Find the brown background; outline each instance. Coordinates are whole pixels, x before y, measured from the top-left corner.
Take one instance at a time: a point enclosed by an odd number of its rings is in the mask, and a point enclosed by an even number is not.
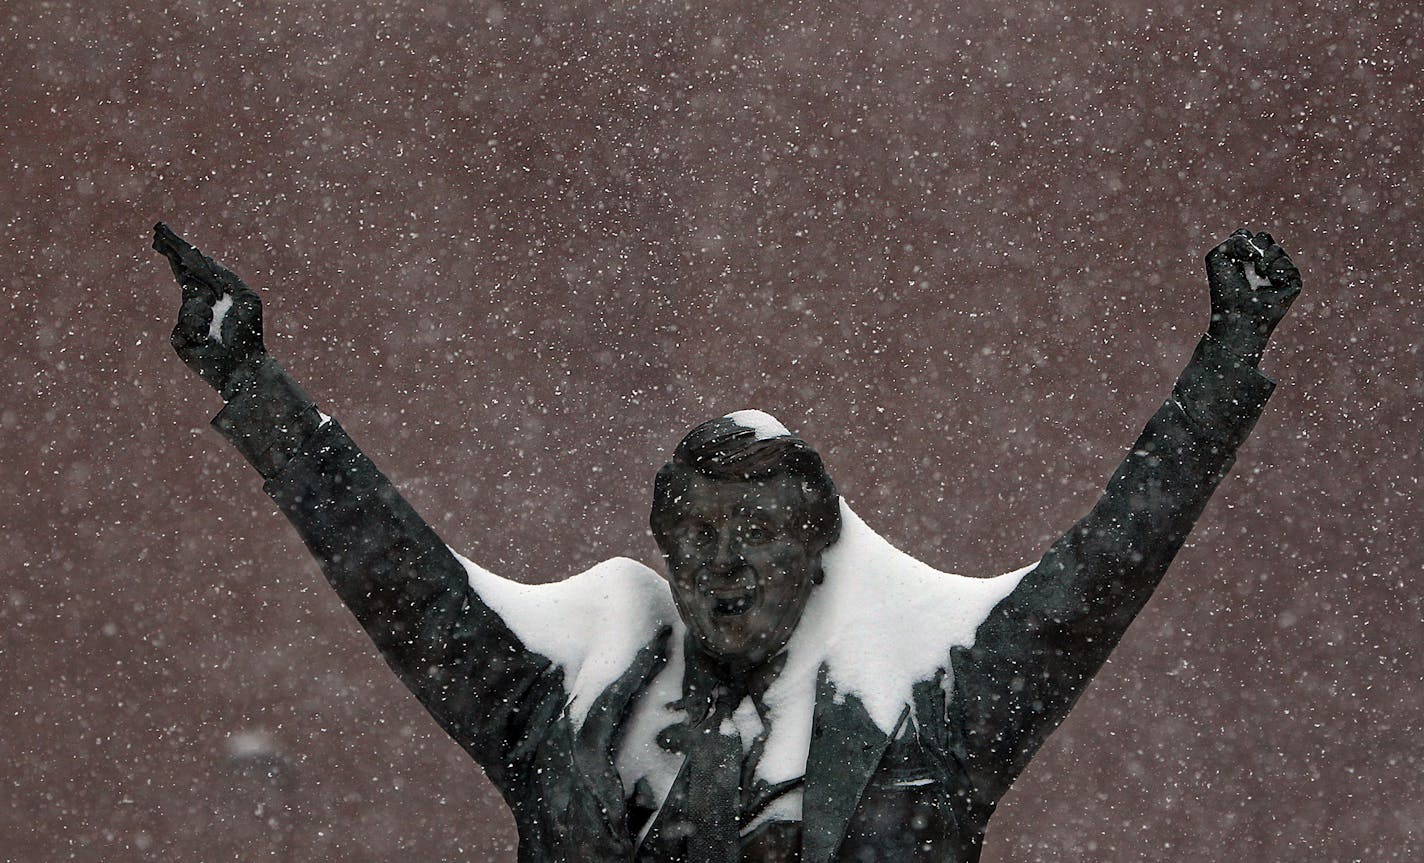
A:
[[[1280,389],[1166,582],[1075,712],[1009,795],[992,826],[985,860],[1419,860],[1424,854],[1420,564],[1421,14],[1417,2],[1240,4],[1011,2],[739,3],[194,2],[168,5],[11,0],[0,40],[0,254],[6,283],[0,452],[3,583],[0,608],[0,856],[21,860],[512,860],[513,827],[491,787],[387,672],[245,466],[205,425],[219,404],[166,345],[178,292],[147,242],[161,217],[265,291],[270,348],[358,438],[449,542],[486,566],[522,581],[555,580],[617,553],[657,563],[644,518],[652,473],[687,426],[732,409],[763,406],[821,447],[850,502],[892,541],[941,568],[990,575],[1031,561],[1087,507],[1188,356],[1206,316],[1201,254],[1239,224],[1268,227],[1298,256],[1307,288],[1264,363]]]

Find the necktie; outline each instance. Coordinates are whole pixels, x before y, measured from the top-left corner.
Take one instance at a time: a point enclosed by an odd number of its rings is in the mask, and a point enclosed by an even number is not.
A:
[[[740,826],[740,797],[742,741],[731,718],[735,706],[732,694],[722,685],[714,693],[713,705],[706,718],[695,729],[688,742],[688,768],[687,815],[694,830],[688,838],[688,863],[735,863],[739,858]]]

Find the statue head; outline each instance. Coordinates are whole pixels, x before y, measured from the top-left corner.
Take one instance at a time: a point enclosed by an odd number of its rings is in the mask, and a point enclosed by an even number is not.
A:
[[[839,497],[818,453],[774,419],[759,411],[742,411],[702,423],[686,435],[656,477],[650,525],[667,565],[674,601],[690,635],[692,646],[731,673],[756,669],[781,651],[798,625],[814,586],[822,581],[821,553],[840,536]]]

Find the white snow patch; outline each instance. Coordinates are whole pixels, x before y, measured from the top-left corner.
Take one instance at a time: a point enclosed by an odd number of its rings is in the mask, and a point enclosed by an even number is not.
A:
[[[1238,263],[1249,285],[1253,290],[1265,287],[1270,287],[1271,283],[1269,279],[1256,271],[1254,260]],[[1252,240],[1248,240],[1248,244],[1257,254],[1258,258],[1263,259],[1266,251],[1260,247]]]
[[[498,614],[527,648],[562,668],[570,700],[568,712],[576,728],[581,725],[594,699],[629,668],[637,654],[661,628],[678,619],[666,582],[650,568],[628,558],[612,558],[564,581],[542,585],[528,585],[500,578],[456,554],[469,576],[470,584],[483,601]]]
[[[824,553],[825,582],[815,589],[799,625],[788,644],[786,665],[765,696],[771,728],[757,774],[772,784],[804,775],[819,668],[824,664],[838,694],[858,696],[875,725],[889,735],[911,700],[913,685],[949,669],[950,648],[973,645],[975,632],[992,609],[1013,590],[1033,565],[993,578],[981,579],[940,572],[897,549],[873,531],[841,501],[842,529],[840,539]]]
[[[770,727],[757,774],[771,784],[804,776],[810,741],[818,675],[823,666],[839,694],[859,697],[873,722],[888,735],[912,700],[914,684],[949,670],[950,649],[972,645],[977,627],[1033,566],[985,580],[940,572],[898,550],[873,531],[843,501],[841,538],[824,553],[825,582],[814,589],[800,624],[788,644],[786,664],[764,696]],[[685,717],[670,706],[682,696],[685,630],[676,613],[667,583],[649,568],[626,558],[614,558],[560,583],[529,586],[500,578],[457,555],[469,574],[471,586],[528,648],[562,667],[571,698],[568,713],[578,727],[597,695],[618,679],[661,626],[671,626],[668,661],[635,702],[615,762],[626,788],[631,790],[639,779],[647,779],[657,799],[664,800],[685,759],[658,746],[658,734]],[[786,794],[757,823],[770,819],[799,820],[802,795]],[[733,717],[745,739],[756,734],[751,715]]]
[[[796,787],[776,798],[741,830],[742,837],[748,835],[765,823],[777,821],[798,822],[803,821],[803,787]]]
[[[615,756],[615,766],[627,790],[633,789],[639,779],[646,779],[659,806],[665,800],[685,760],[683,756],[663,748],[658,742],[658,735],[670,726],[685,720],[685,713],[672,707],[681,698],[685,666],[685,630],[679,619],[669,640],[669,654],[667,663],[634,704],[621,745]],[[652,817],[644,829],[645,834],[657,817]]]
[[[226,747],[230,756],[240,759],[248,759],[277,753],[277,748],[271,736],[266,731],[239,731],[229,735],[225,742]]]
[[[750,751],[754,744],[756,737],[762,733],[764,727],[754,702],[750,697],[744,697],[729,719],[734,725],[735,733],[740,736],[742,747],[744,754]]]
[[[765,440],[774,438],[791,436],[791,432],[779,421],[769,414],[759,410],[750,409],[738,411],[725,415],[724,419],[729,419],[741,426],[751,429],[755,434],[755,440]]]
[[[1261,275],[1256,271],[1254,262],[1244,262],[1239,265],[1249,285],[1252,289],[1258,289],[1272,286],[1269,278]]]
[[[232,307],[234,302],[231,294],[224,294],[213,304],[213,318],[209,326],[208,337],[220,344],[223,343],[221,333],[222,324],[227,313]]]

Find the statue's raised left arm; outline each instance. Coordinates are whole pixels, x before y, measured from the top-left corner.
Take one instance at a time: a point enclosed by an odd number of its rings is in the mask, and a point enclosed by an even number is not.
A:
[[[563,704],[561,678],[546,659],[530,652],[473,590],[461,562],[334,420],[323,418],[308,395],[267,352],[263,341],[260,297],[238,277],[160,224],[155,229],[154,247],[168,258],[183,298],[171,343],[184,362],[221,394],[226,405],[212,422],[265,479],[264,488],[301,536],[339,596],[356,617],[394,671],[448,733],[474,757],[501,789],[524,783],[523,767],[510,755],[544,716]]]
[[[978,628],[974,645],[953,652],[954,687],[949,720],[958,728],[959,758],[972,787],[965,789],[983,821],[1050,732],[1058,726],[1154,590],[1252,428],[1275,384],[1255,369],[1269,336],[1300,289],[1300,275],[1290,259],[1268,234],[1240,230],[1211,251],[1206,259],[1212,304],[1211,323],[1169,397],[1146,426],[1092,510],[1059,540]]]

